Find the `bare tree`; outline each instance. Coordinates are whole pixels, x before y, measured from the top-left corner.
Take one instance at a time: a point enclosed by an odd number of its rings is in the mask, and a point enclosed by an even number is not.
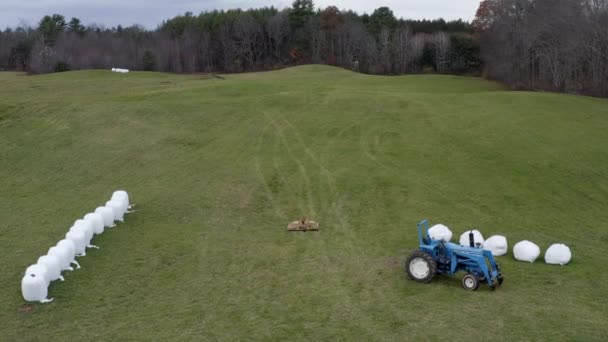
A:
[[[444,32],[438,32],[433,35],[432,40],[433,44],[435,64],[437,72],[444,73],[448,71],[450,66],[450,55],[449,57],[450,49],[450,39],[448,35]]]
[[[394,55],[396,72],[402,74],[411,71],[411,64],[414,56],[412,52],[412,43],[413,34],[411,28],[408,26],[401,26],[396,32],[393,39],[393,44],[395,51]]]
[[[268,37],[268,45],[270,52],[271,63],[276,62],[281,63],[284,50],[285,41],[289,34],[290,29],[289,24],[288,14],[285,10],[276,14],[269,19],[266,24],[266,29]]]

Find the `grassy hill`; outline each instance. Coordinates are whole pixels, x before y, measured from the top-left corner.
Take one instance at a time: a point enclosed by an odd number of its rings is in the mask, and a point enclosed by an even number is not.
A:
[[[82,71],[32,77],[0,72],[0,271],[4,288],[0,293],[0,334],[2,340],[244,340],[603,340],[608,334],[608,284],[606,247],[608,242],[608,101],[597,99],[553,94],[505,91],[500,85],[475,78],[430,75],[395,77],[365,76],[330,67],[306,66],[271,72],[224,76],[225,80],[201,75],[187,76],[150,73],[115,74],[108,71]],[[570,245],[574,258],[567,267],[545,265],[541,257],[535,264],[515,262],[511,254],[498,258],[506,277],[503,287],[493,292],[483,285],[475,294],[461,289],[460,278],[439,277],[426,286],[406,279],[402,264],[411,250],[417,247],[416,223],[423,218],[450,226],[457,237],[466,229],[479,228],[485,236],[504,233],[511,244],[527,238],[546,248],[557,241]],[[53,282],[49,291],[56,301],[26,312],[19,288],[23,270],[64,236],[73,221],[103,204],[117,188],[127,189],[140,211],[93,241],[102,248],[79,259],[83,269],[65,274],[66,282]],[[322,223],[320,233],[286,233],[285,224],[304,215]]]

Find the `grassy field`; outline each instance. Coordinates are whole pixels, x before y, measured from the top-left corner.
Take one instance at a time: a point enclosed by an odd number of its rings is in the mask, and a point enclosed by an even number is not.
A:
[[[85,340],[304,340],[551,340],[605,340],[608,335],[608,277],[606,273],[608,234],[608,100],[554,94],[505,91],[500,85],[475,78],[425,75],[398,77],[365,76],[330,67],[306,66],[271,72],[224,76],[225,80],[200,75],[186,76],[151,73],[114,74],[108,71],[83,71],[32,77],[0,72],[0,281],[0,340],[80,341]],[[484,285],[475,293],[462,290],[459,278],[437,278],[427,286],[405,279],[403,260],[417,246],[416,223],[423,218],[450,226],[457,237],[466,229],[479,228],[485,236],[504,233],[511,244],[527,238],[545,249],[555,241],[570,245],[574,260],[566,267],[544,265],[542,257],[534,264],[515,262],[511,254],[498,258],[505,275],[504,287],[492,292]],[[79,259],[83,269],[65,274],[66,282],[53,282],[49,291],[55,302],[25,312],[19,286],[23,270],[65,235],[72,222],[103,203],[118,188],[127,189],[140,211],[93,241],[102,248]],[[322,223],[319,233],[286,233],[285,224],[305,215]]]

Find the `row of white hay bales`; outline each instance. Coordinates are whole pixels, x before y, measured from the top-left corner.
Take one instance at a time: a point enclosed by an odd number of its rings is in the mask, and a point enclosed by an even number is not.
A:
[[[51,281],[59,280],[64,281],[61,271],[73,271],[72,264],[79,270],[80,266],[75,258],[85,256],[87,248],[100,248],[91,244],[92,237],[103,233],[106,228],[115,227],[115,221],[124,222],[124,215],[132,211],[128,211],[132,206],[129,201],[129,194],[122,189],[114,192],[110,200],[106,202],[105,206],[98,207],[95,211],[87,214],[81,219],[76,220],[63,239],[48,250],[47,254],[40,257],[36,263],[27,268],[21,282],[22,297],[27,301],[46,303],[54,299],[48,299],[48,288]]]
[[[470,230],[463,233],[460,237],[459,244],[463,246],[470,246],[470,240],[469,233],[473,234],[474,245],[483,248],[492,252],[493,256],[502,256],[507,254],[508,250],[507,237],[500,235],[495,235],[485,240],[479,230]],[[513,248],[513,255],[515,259],[521,261],[534,262],[540,255],[541,251],[539,246],[527,240],[523,240],[515,244]],[[563,244],[556,243],[551,245],[547,250],[545,254],[545,262],[548,264],[565,265],[570,262],[572,255],[569,247]],[[429,228],[429,236],[433,239],[442,240],[449,242],[452,238],[452,233],[450,229],[444,225],[439,224]]]
[[[116,68],[112,68],[111,70],[112,72],[123,73],[129,73],[129,69]]]

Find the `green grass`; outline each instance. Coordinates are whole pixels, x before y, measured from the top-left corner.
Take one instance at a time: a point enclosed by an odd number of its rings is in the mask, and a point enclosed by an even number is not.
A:
[[[0,72],[0,282],[0,340],[27,340],[224,340],[470,340],[604,340],[608,334],[608,284],[606,247],[608,243],[608,108],[607,100],[553,94],[505,91],[500,85],[475,78],[430,75],[395,77],[365,76],[330,67],[306,66],[274,72],[228,75],[225,79],[135,72],[124,75],[103,71],[83,71],[32,77]],[[478,228],[486,235],[505,234],[511,245],[526,238],[539,244],[544,252],[551,243],[562,242],[572,247],[573,261],[565,267],[545,265],[541,257],[534,265],[514,261],[511,254],[499,258],[506,279],[503,287],[493,293],[485,285],[475,294],[462,290],[459,278],[438,277],[427,286],[405,279],[402,262],[417,245],[416,223],[423,218],[450,226],[457,237],[466,229]],[[127,189],[140,211],[93,241],[102,248],[80,259],[83,269],[65,274],[66,282],[54,282],[49,291],[55,302],[21,313],[20,280],[24,269],[64,236],[72,222],[103,203],[118,188]],[[285,224],[305,214],[321,223],[320,233],[286,233]]]

